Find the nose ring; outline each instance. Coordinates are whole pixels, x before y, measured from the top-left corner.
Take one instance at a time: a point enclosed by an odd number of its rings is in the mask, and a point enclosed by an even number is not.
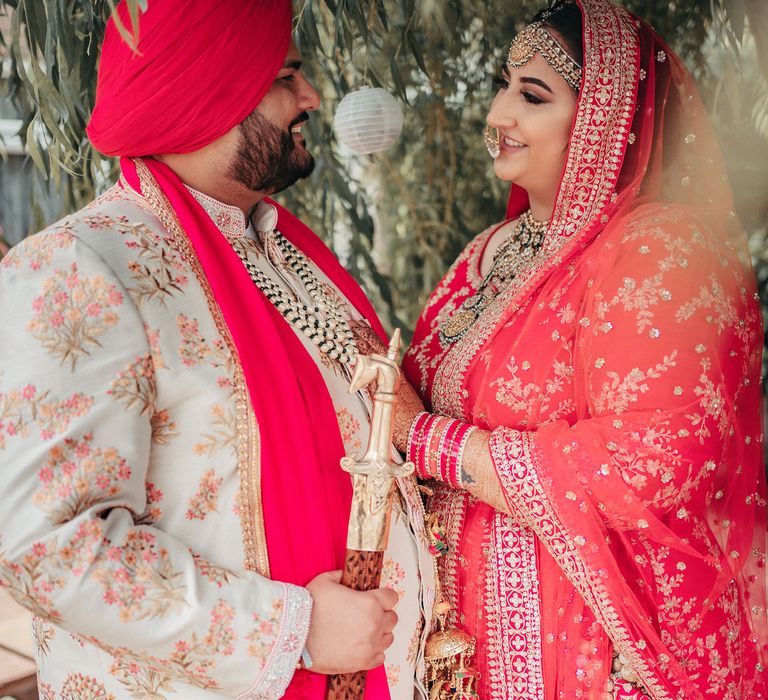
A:
[[[495,160],[500,154],[500,137],[498,129],[494,127],[486,126],[484,133],[484,139],[485,145],[491,157]]]

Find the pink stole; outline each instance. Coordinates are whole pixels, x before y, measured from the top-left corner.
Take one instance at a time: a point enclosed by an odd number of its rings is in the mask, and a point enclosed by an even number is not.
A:
[[[321,373],[292,328],[255,285],[234,250],[210,218],[171,169],[154,159],[143,159],[169,201],[197,257],[235,345],[259,428],[261,447],[261,491],[271,578],[302,586],[321,572],[343,568],[351,497],[351,478],[338,467],[344,452],[335,410]],[[383,340],[387,336],[365,294],[328,248],[308,227],[279,205],[271,201],[278,209],[280,232],[311,259],[372,326]],[[305,671],[296,672],[284,698],[324,698],[327,677]],[[390,697],[383,666],[368,672],[365,698],[379,700]],[[121,167],[124,178],[138,192],[142,192],[134,161],[122,157]]]

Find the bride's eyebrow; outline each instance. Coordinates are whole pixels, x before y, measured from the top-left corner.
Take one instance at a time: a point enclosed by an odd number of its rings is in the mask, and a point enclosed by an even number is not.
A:
[[[542,88],[551,94],[553,94],[553,90],[549,86],[548,84],[541,80],[537,78],[531,77],[521,77],[520,82],[529,84],[533,84],[538,86]]]

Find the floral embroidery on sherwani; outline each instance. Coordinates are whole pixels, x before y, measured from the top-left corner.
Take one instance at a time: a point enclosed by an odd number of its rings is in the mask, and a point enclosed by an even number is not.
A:
[[[99,337],[117,323],[118,317],[114,310],[123,303],[123,295],[114,284],[107,283],[102,275],[84,276],[79,272],[77,263],[73,262],[67,269],[55,269],[52,275],[44,280],[40,294],[32,303],[34,314],[27,327],[29,331],[51,355],[74,371],[79,359],[90,352],[94,346],[100,346]]]
[[[93,399],[81,393],[74,393],[61,401],[48,401],[49,390],[41,392],[33,384],[27,384],[21,388],[12,388],[4,393],[0,391],[0,450],[4,449],[9,438],[28,438],[32,424],[38,427],[40,438],[49,439],[56,434],[65,432],[71,420],[85,415],[93,404]]]
[[[279,697],[288,683],[308,627],[311,601],[305,589],[265,578],[246,565],[259,542],[242,538],[254,508],[252,487],[242,463],[248,458],[247,423],[234,418],[247,403],[236,380],[236,365],[214,321],[206,292],[153,213],[134,195],[117,187],[91,206],[16,246],[0,265],[0,315],[5,337],[0,347],[0,489],[15,507],[0,509],[0,585],[35,615],[34,630],[41,697],[60,699],[204,700],[210,697]]]
[[[184,287],[188,284],[188,271],[177,252],[171,251],[162,246],[162,235],[145,225],[132,225],[124,217],[118,230],[126,239],[125,246],[139,252],[137,258],[129,264],[132,282],[127,288],[139,307],[150,300],[156,300],[164,306],[168,297],[173,297],[183,292]],[[95,229],[112,225],[111,219],[106,218],[96,224]]]
[[[42,657],[50,653],[50,643],[55,635],[55,627],[45,620],[38,617],[32,617],[33,640],[38,654]]]
[[[186,515],[189,520],[196,519],[203,520],[210,513],[218,510],[218,503],[217,501],[218,491],[223,482],[223,478],[215,476],[215,471],[212,468],[204,473],[198,486],[198,490],[190,500]]]
[[[119,482],[126,482],[131,476],[130,465],[113,449],[92,448],[93,435],[89,433],[80,441],[66,439],[62,445],[51,448],[48,459],[37,474],[41,487],[34,495],[33,502],[47,512],[54,524],[67,522],[102,500],[120,492]]]
[[[107,692],[103,684],[94,678],[80,673],[74,673],[68,675],[61,689],[60,694],[61,700],[115,700],[115,696]]]
[[[181,314],[177,319],[177,325],[182,339],[179,354],[184,365],[190,367],[207,364],[222,371],[217,381],[222,389],[233,389],[233,383],[230,377],[232,366],[231,358],[223,341],[219,338],[209,343],[200,333],[198,320],[188,318]],[[234,450],[237,436],[236,419],[234,412],[220,404],[214,404],[210,409],[209,429],[201,435],[202,439],[195,444],[195,450],[200,454],[211,454],[227,448]]]

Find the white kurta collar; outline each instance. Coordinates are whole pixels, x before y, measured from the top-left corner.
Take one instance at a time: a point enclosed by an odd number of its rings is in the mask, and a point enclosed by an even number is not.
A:
[[[215,225],[219,228],[224,235],[230,237],[240,237],[249,235],[249,223],[241,209],[234,206],[225,204],[205,194],[185,185],[188,190],[210,217]],[[251,216],[253,227],[256,233],[265,233],[274,231],[277,227],[278,214],[277,209],[274,205],[262,199],[254,209]]]
[[[246,235],[247,221],[243,211],[239,208],[235,206],[225,204],[205,194],[195,190],[185,185],[187,189],[210,217],[213,222],[226,237],[241,237]]]
[[[278,213],[277,208],[269,202],[263,200],[258,203],[251,216],[251,220],[256,232],[263,233],[271,232],[277,230]]]

